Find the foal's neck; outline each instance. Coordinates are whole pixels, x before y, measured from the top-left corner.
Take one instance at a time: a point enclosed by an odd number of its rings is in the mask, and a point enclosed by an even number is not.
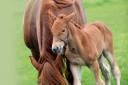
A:
[[[82,43],[82,39],[83,40],[82,38],[84,37],[82,30],[82,28],[79,28],[75,25],[73,24],[75,23],[69,22],[68,26],[69,24],[69,35],[68,44],[71,49],[77,49],[77,51],[80,51]],[[85,39],[84,41],[86,41]]]

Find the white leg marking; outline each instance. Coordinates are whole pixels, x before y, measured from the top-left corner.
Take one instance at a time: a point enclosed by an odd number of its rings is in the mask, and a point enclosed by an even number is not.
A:
[[[108,64],[107,66],[105,62],[104,64],[104,60],[103,57],[105,56],[101,55],[98,62],[99,62],[99,65],[103,76],[105,80],[105,85],[111,85],[110,78],[110,70]]]
[[[80,65],[70,64],[70,68],[74,79],[73,85],[81,85],[81,66]]]
[[[106,51],[104,52],[105,56],[109,62],[111,67],[112,73],[116,81],[116,85],[120,85],[120,80],[121,76],[120,71],[118,65],[117,65],[113,55],[109,52]]]

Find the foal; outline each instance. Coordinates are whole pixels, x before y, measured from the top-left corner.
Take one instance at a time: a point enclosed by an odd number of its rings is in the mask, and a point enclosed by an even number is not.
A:
[[[57,53],[64,54],[66,57],[70,62],[70,68],[73,75],[74,80],[74,84],[72,85],[81,85],[80,76],[81,65],[86,65],[90,68],[91,68],[95,76],[96,84],[97,85],[110,85],[109,72],[108,67],[107,69],[102,59],[104,56],[108,61],[109,63],[114,77],[116,81],[116,85],[120,85],[120,71],[115,61],[114,55],[113,55],[112,36],[111,32],[110,32],[104,24],[100,22],[96,22],[89,24],[88,24],[83,28],[79,26],[74,22],[72,20],[73,15],[74,17],[74,13],[72,13],[66,16],[62,14],[57,17],[55,15],[51,15],[56,18],[51,29],[51,31],[53,35],[53,39],[52,48],[53,52]],[[100,74],[100,68],[105,80],[105,84],[104,81],[101,79]]]

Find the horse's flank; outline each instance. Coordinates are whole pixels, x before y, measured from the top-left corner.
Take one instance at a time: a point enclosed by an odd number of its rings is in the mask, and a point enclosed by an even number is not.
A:
[[[94,22],[90,24],[88,24],[82,29],[75,28],[75,26],[70,22],[69,21],[70,32],[71,36],[69,42],[68,42],[69,44],[67,49],[72,49],[73,47],[76,51],[76,57],[72,56],[72,54],[75,54],[70,50],[68,50],[66,54],[68,56],[66,56],[72,64],[71,65],[71,69],[75,80],[78,83],[73,85],[81,85],[78,77],[79,73],[78,71],[76,75],[76,70],[73,69],[78,68],[79,65],[83,64],[85,64],[90,67],[93,71],[95,75],[96,83],[96,85],[105,85],[106,82],[106,85],[110,85],[109,72],[105,66],[103,66],[103,60],[100,59],[104,56],[107,59],[109,63],[114,77],[116,81],[116,85],[120,85],[120,77],[121,77],[119,68],[117,64],[116,63],[115,58],[113,52],[113,45],[112,34],[106,25],[101,22]],[[99,69],[101,69],[102,72],[105,79],[105,84],[103,81],[100,77],[99,73]],[[109,73],[104,73],[107,71]],[[69,45],[72,45],[70,48]],[[74,62],[71,61],[74,59]],[[80,61],[78,61],[79,59]],[[82,60],[83,60],[82,62],[81,61]],[[78,65],[75,65],[76,64]],[[103,70],[104,69],[106,70]],[[84,63],[83,62],[84,61]]]
[[[77,28],[76,29],[74,25],[73,27],[73,24],[69,22],[70,24],[69,23],[70,27],[70,31],[73,36],[71,37],[73,38],[71,42],[74,42],[72,43],[70,43],[70,45],[74,45],[73,43],[75,43],[76,46],[71,46],[73,49],[73,47],[77,47],[77,52],[80,52],[81,56],[81,57],[86,63],[88,65],[90,64],[91,65],[93,61],[94,61],[99,57],[103,50],[109,49],[105,47],[109,47],[105,45],[109,45],[109,42],[110,44],[112,40],[111,36],[112,37],[111,33],[108,29],[104,28],[107,26],[103,25],[104,24],[100,22],[96,22],[89,24],[88,24],[82,29],[81,30]],[[85,56],[89,58],[87,60],[85,57]],[[112,50],[112,45],[111,47],[110,45],[111,48],[108,48]],[[107,34],[107,38],[106,36]],[[109,35],[110,37],[108,37]],[[111,41],[108,41],[109,40]]]

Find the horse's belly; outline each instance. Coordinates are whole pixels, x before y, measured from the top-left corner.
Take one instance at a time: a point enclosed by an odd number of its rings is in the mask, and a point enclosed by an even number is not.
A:
[[[68,57],[68,60],[72,63],[76,64],[83,65],[85,64],[83,60],[81,59],[83,58],[78,57],[76,58],[72,57]]]
[[[74,53],[69,52],[65,54],[67,58],[70,62],[71,63],[82,65],[86,64],[85,63],[84,61],[79,54],[76,54]]]

